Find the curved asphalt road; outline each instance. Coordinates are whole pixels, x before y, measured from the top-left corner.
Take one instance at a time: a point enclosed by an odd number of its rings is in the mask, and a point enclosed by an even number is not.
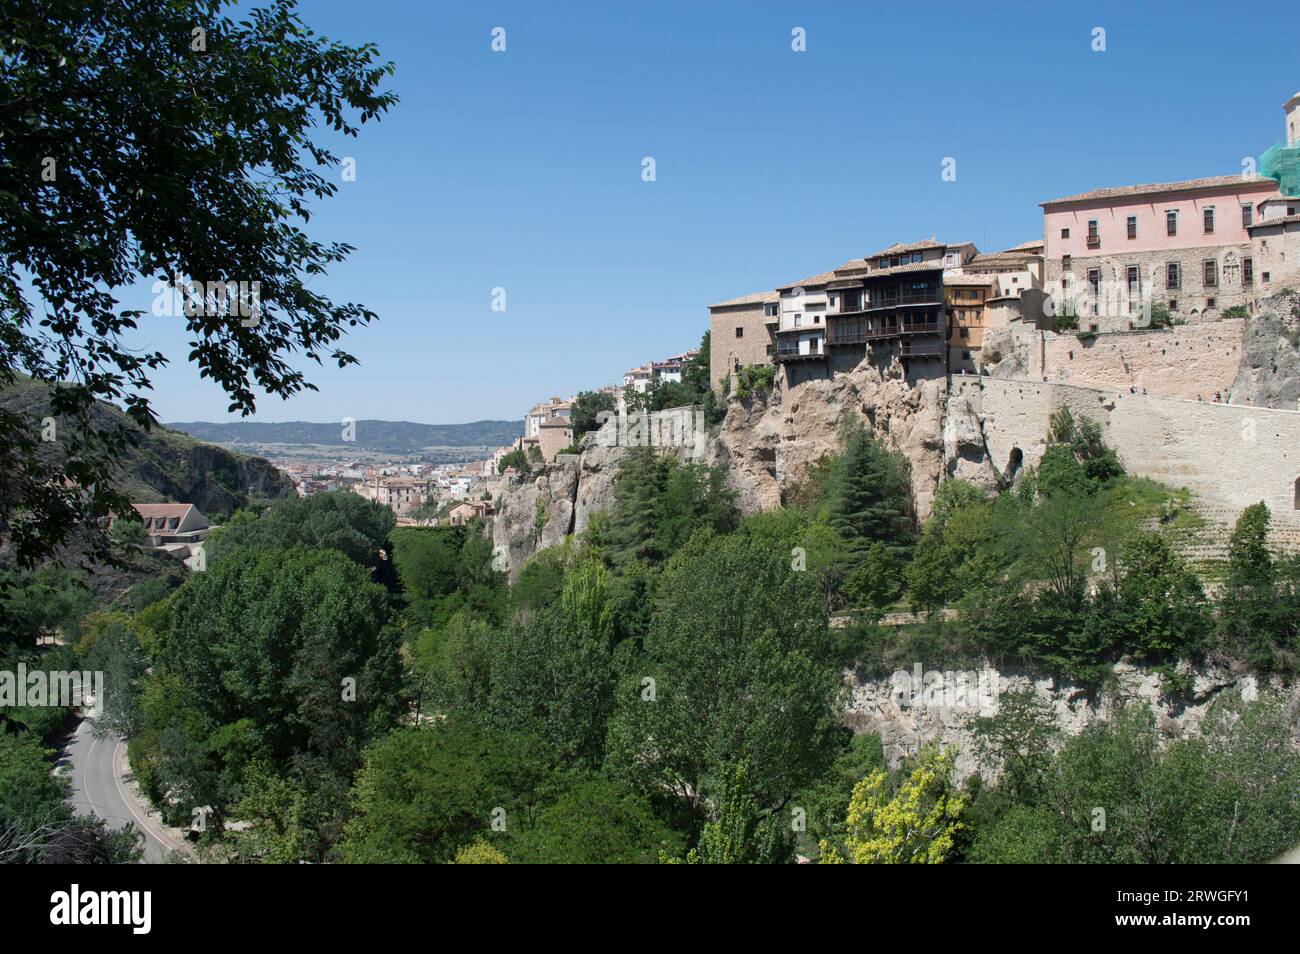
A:
[[[113,829],[132,825],[145,834],[143,863],[163,863],[172,850],[186,850],[185,846],[161,828],[127,792],[120,772],[125,768],[125,742],[117,738],[94,739],[89,719],[81,721],[65,748],[63,763],[68,767],[71,786],[70,804],[78,815],[96,814]]]

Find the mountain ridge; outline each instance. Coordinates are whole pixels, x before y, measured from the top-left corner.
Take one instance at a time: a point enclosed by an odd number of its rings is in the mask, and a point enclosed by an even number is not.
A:
[[[224,445],[257,444],[340,447],[400,454],[409,454],[432,448],[498,447],[512,443],[523,434],[522,421],[485,419],[458,424],[425,424],[416,422],[363,419],[350,424],[352,440],[345,440],[345,425],[341,422],[319,422],[301,421],[279,422],[238,421],[230,422],[168,422],[166,426],[202,440]]]

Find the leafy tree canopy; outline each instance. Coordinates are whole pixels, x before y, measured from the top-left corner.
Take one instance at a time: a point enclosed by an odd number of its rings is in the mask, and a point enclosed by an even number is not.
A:
[[[299,18],[294,0],[276,0],[233,19],[227,0],[179,4],[161,0],[56,0],[38,5],[8,0],[0,17],[0,103],[0,290],[0,387],[22,373],[48,384],[67,462],[58,470],[40,450],[41,425],[0,408],[0,524],[22,562],[36,562],[97,515],[125,511],[129,504],[113,486],[113,457],[131,438],[125,425],[97,423],[91,415],[95,398],[121,403],[132,421],[147,427],[156,421],[148,400],[151,374],[168,361],[162,353],[139,350],[128,340],[143,312],[121,308],[121,289],[148,281],[164,301],[184,289],[178,314],[192,336],[188,360],[229,395],[231,412],[252,413],[258,390],[284,398],[311,386],[292,359],[355,361],[336,344],[345,332],[376,317],[360,303],[335,303],[313,288],[313,280],[352,251],[347,243],[314,241],[304,228],[314,204],[338,190],[336,140],[354,135],[397,101],[379,87],[393,70],[372,45],[348,46],[317,35]],[[242,309],[227,283],[245,283]]]

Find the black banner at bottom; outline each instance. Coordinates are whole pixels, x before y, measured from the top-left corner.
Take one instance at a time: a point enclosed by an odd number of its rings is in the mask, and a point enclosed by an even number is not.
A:
[[[65,935],[76,944],[106,938],[129,946],[154,940],[201,939],[204,943],[286,939],[340,943],[402,928],[438,913],[449,927],[448,915],[496,914],[504,902],[512,917],[481,922],[488,930],[509,934],[512,924],[533,939],[550,934],[561,939],[593,914],[602,920],[628,916],[628,903],[655,911],[653,931],[663,930],[662,920],[698,922],[707,896],[682,892],[682,888],[710,889],[716,882],[634,882],[610,892],[590,890],[591,872],[573,872],[572,895],[562,889],[563,872],[553,872],[541,881],[479,880],[459,866],[438,866],[436,870],[335,866],[293,867],[167,865],[124,867],[6,866],[0,874],[7,928]],[[860,867],[857,873],[838,867],[843,880],[787,881],[770,871],[762,882],[728,877],[727,890],[749,893],[767,902],[752,924],[757,931],[770,930],[773,916],[783,919],[839,906],[883,927],[892,922],[991,934],[1049,929],[1083,939],[1104,935],[1199,932],[1227,940],[1238,932],[1293,924],[1295,883],[1282,866],[1226,867]],[[736,915],[753,907],[726,903],[729,930],[748,927]],[[664,904],[665,897],[682,899],[675,905]],[[683,873],[680,865],[663,873]]]

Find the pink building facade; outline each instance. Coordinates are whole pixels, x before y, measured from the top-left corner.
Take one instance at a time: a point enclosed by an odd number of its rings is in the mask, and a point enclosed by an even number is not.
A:
[[[1044,203],[1045,284],[1058,301],[1068,298],[1079,302],[1079,327],[1084,330],[1105,331],[1128,330],[1142,324],[1143,302],[1163,302],[1173,314],[1184,318],[1217,314],[1230,307],[1251,305],[1258,280],[1249,230],[1258,217],[1260,203],[1277,194],[1277,181],[1264,177],[1223,176],[1215,178],[1097,190]]]

